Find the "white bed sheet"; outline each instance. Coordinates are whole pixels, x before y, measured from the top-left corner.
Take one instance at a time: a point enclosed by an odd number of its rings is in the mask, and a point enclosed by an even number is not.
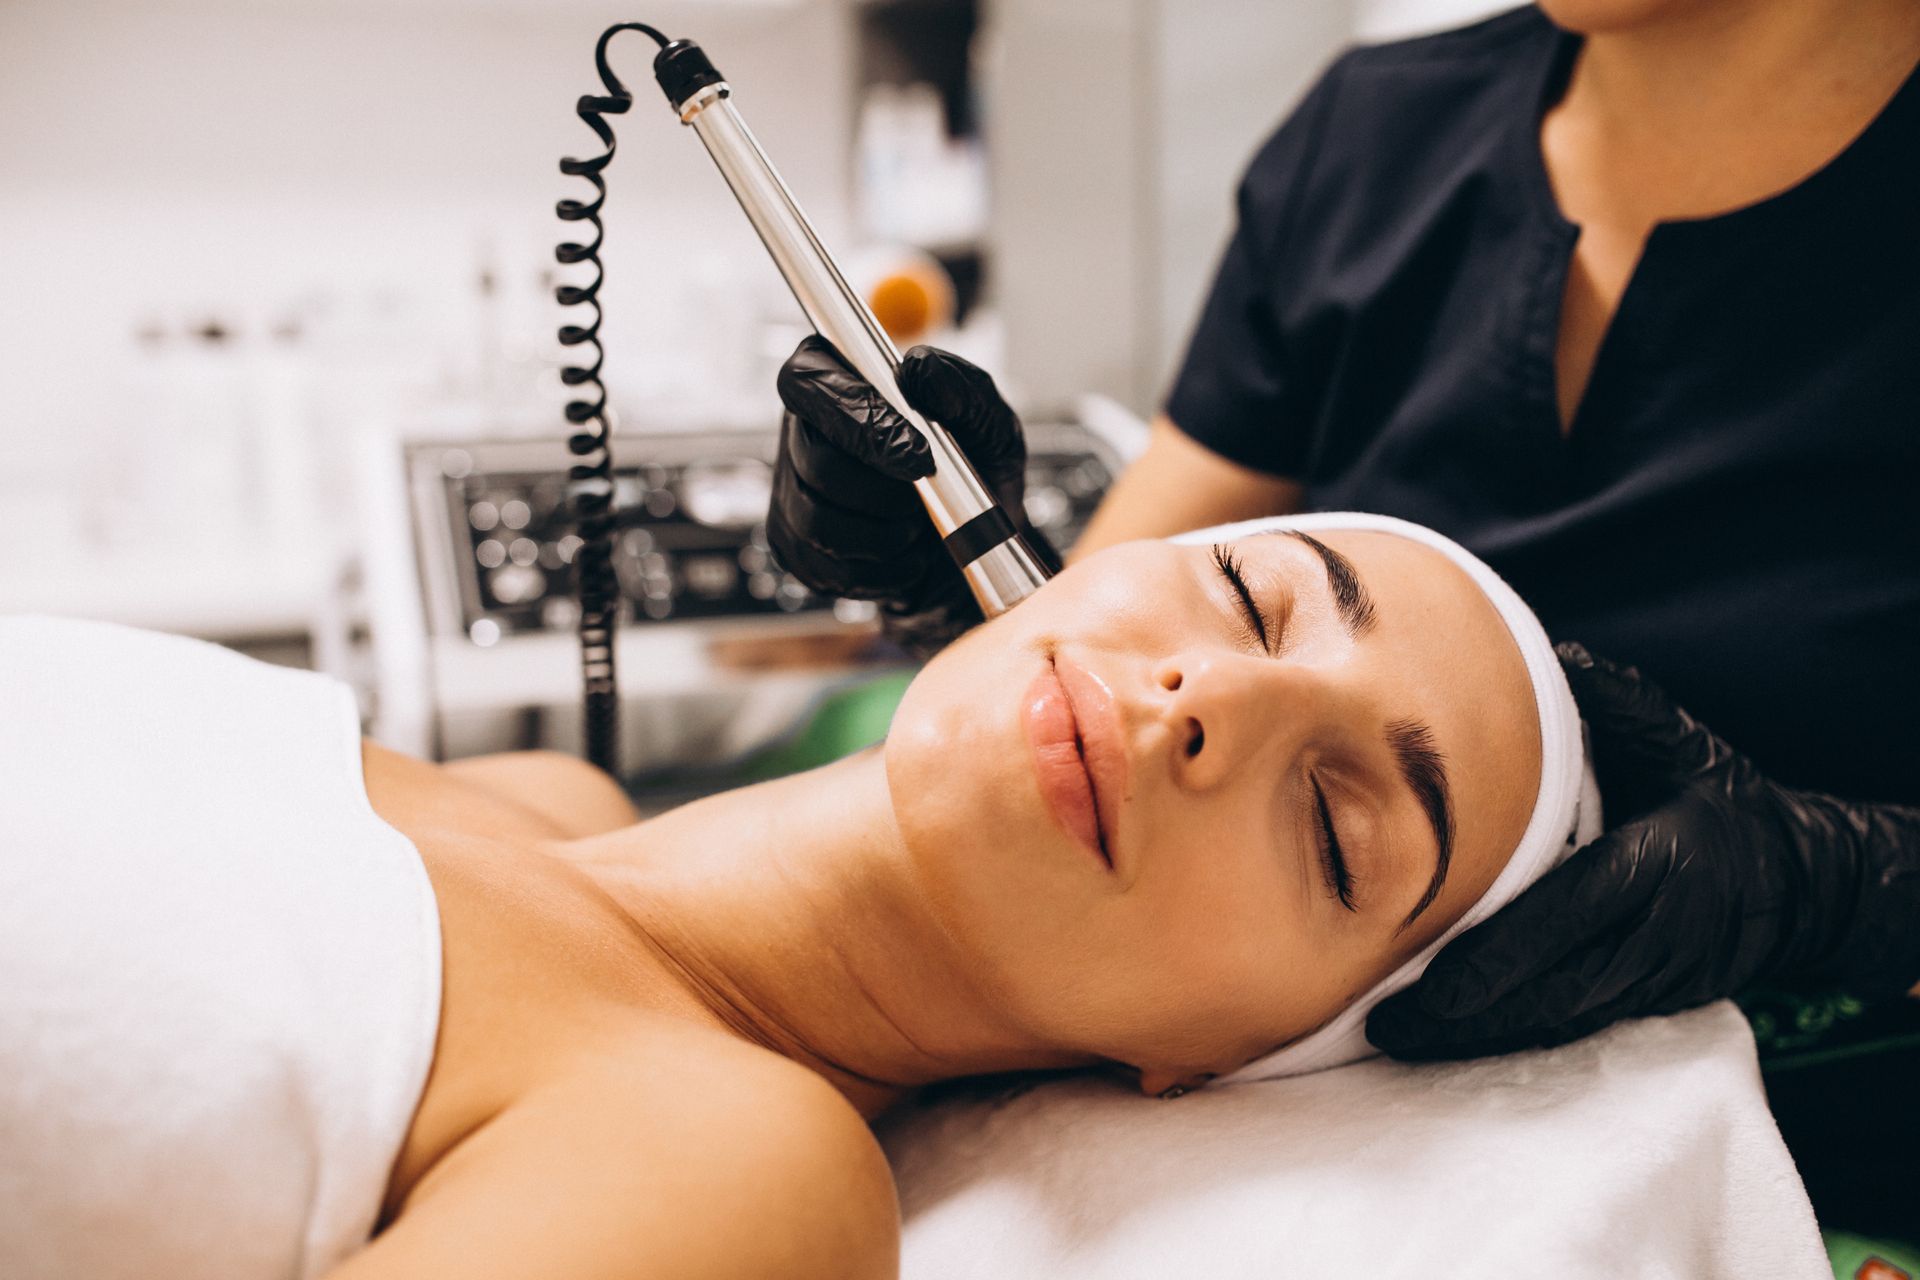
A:
[[[1145,1098],[1100,1079],[1054,1081],[1014,1096],[971,1096],[904,1111],[882,1126],[904,1209],[902,1280],[1210,1278],[1472,1276],[1737,1278],[1831,1276],[1811,1208],[1764,1100],[1752,1038],[1741,1012],[1727,1001],[1682,1015],[1626,1023],[1571,1046],[1461,1064],[1409,1066],[1376,1059],[1316,1075],[1204,1090],[1173,1101]]]

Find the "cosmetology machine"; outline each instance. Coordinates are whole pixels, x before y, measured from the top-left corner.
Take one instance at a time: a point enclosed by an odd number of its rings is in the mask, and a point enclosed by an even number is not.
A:
[[[713,764],[739,754],[746,741],[779,731],[781,720],[872,666],[876,648],[871,605],[816,596],[778,567],[768,550],[764,524],[779,438],[772,426],[616,434],[610,567],[624,692],[672,710],[625,725],[623,773],[647,772],[667,760]],[[580,620],[575,574],[583,547],[570,497],[572,456],[563,440],[467,435],[418,440],[403,445],[404,484],[391,486],[385,534],[415,551],[407,581],[372,589],[378,644],[405,668],[379,683],[382,737],[419,752],[458,755],[523,746],[567,746],[577,738],[578,690],[567,660]],[[1057,546],[1076,539],[1122,463],[1105,435],[1073,422],[1036,421],[1028,426],[1026,515]],[[763,710],[753,721],[718,736],[710,721],[750,703]],[[384,450],[368,469],[391,475]]]
[[[557,246],[558,262],[592,265],[591,280],[556,288],[559,303],[592,308],[592,322],[561,327],[561,344],[590,350],[592,361],[563,368],[564,382],[583,391],[565,409],[571,425],[568,498],[577,540],[567,561],[576,573],[587,757],[614,772],[620,760],[615,641],[631,582],[622,580],[622,564],[641,564],[639,602],[643,616],[663,620],[676,610],[739,609],[770,611],[804,609],[809,603],[792,582],[752,559],[766,550],[750,542],[709,553],[687,552],[679,563],[683,590],[675,591],[672,570],[658,571],[667,553],[654,529],[622,522],[623,479],[645,503],[655,497],[666,518],[697,490],[698,471],[653,464],[651,472],[622,474],[614,461],[606,389],[601,380],[602,209],[615,142],[608,116],[627,112],[633,99],[607,62],[609,41],[623,31],[638,31],[657,42],[653,72],[673,111],[701,139],[813,326],[928,439],[936,469],[914,487],[986,616],[996,616],[1038,589],[1047,572],[946,432],[914,411],[897,387],[898,352],[830,256],[731,101],[732,89],[696,43],[671,39],[643,23],[620,23],[602,33],[594,55],[605,93],[581,96],[575,109],[607,148],[597,157],[561,160],[562,173],[587,179],[595,189],[592,200],[562,200],[555,209],[560,219],[588,224],[593,238]],[[529,601],[484,595],[511,621]],[[536,557],[513,582],[531,588],[544,569]],[[485,592],[495,592],[504,562],[492,568]],[[623,537],[639,559],[619,560]]]

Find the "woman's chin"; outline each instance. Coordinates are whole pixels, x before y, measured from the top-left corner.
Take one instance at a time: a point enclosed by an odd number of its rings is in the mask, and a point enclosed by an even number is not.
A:
[[[1044,807],[1021,717],[1021,696],[1032,675],[1002,653],[995,653],[996,668],[988,674],[976,663],[956,663],[940,671],[931,666],[910,686],[897,709],[885,745],[885,773],[894,816],[908,851],[934,892],[947,902],[996,913],[1020,912],[1022,899],[1052,900],[1098,869],[1094,857],[1073,844]]]
[[[1004,781],[996,776],[992,708],[952,697],[945,681],[930,667],[910,686],[896,710],[885,743],[885,772],[895,818],[911,850],[964,848],[991,831],[994,798]]]

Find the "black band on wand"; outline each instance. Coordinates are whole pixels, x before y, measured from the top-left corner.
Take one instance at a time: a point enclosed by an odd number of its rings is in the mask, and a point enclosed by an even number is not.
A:
[[[943,543],[955,562],[963,569],[993,548],[1017,536],[1017,530],[1003,509],[997,505],[988,508],[966,522],[945,537]]]

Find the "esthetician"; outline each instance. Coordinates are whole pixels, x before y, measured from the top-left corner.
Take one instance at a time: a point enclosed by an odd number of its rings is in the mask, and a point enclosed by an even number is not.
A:
[[[1920,435],[1920,12],[1912,0],[1543,0],[1464,29],[1342,55],[1251,160],[1237,194],[1237,225],[1148,448],[1108,495],[1075,555],[1125,540],[1280,511],[1362,509],[1418,521],[1451,536],[1496,568],[1538,612],[1551,634],[1638,669],[1584,704],[1612,829],[1440,956],[1419,984],[1373,1013],[1372,1042],[1401,1057],[1455,1057],[1573,1039],[1627,1015],[1674,1011],[1770,982],[1832,983],[1867,998],[1899,996],[1920,980],[1920,524],[1913,516]],[[969,625],[968,601],[905,483],[931,466],[915,435],[816,338],[800,346],[779,379],[790,416],[771,518],[777,553],[817,589],[882,600],[896,634],[927,646]],[[1011,510],[1019,510],[1024,448],[1018,422],[984,373],[946,353],[916,347],[901,372],[907,397],[951,429]]]

